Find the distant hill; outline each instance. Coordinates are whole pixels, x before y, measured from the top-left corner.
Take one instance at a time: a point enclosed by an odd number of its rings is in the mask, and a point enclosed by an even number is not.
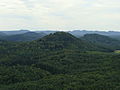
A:
[[[120,49],[120,41],[109,37],[107,36],[96,34],[87,34],[82,37],[81,38],[81,39],[86,41],[89,42],[96,44],[101,46],[108,47],[116,49]]]
[[[120,36],[120,32],[116,31],[94,31],[90,30],[92,31],[84,30],[75,30],[71,31],[65,31],[79,38],[80,37],[84,36],[86,34],[94,34],[94,33],[102,35],[108,36],[115,39],[120,40],[119,38]],[[11,31],[13,30],[9,31],[0,31],[0,37],[4,36],[5,35],[16,35],[19,34],[17,35],[22,34],[29,32],[31,32],[30,30],[21,30],[13,31],[15,30]],[[57,30],[37,30],[35,31],[36,30],[32,31],[32,32],[39,33],[43,33],[47,35],[49,35],[49,34],[57,32]]]
[[[112,37],[113,36],[120,36],[120,32],[114,31],[94,31],[80,30],[72,30],[74,31],[70,31],[68,32],[77,37],[85,36],[83,35],[87,34],[94,34],[94,33],[98,34]]]
[[[6,34],[2,32],[0,32],[0,37],[6,36]]]
[[[44,33],[40,33],[30,32],[26,32],[28,33],[19,34],[6,36],[2,37],[1,39],[9,41],[13,41],[15,42],[18,41],[16,42],[21,41],[30,41],[38,39],[46,35]]]
[[[77,37],[80,37],[85,35],[86,34],[94,34],[94,33],[107,36],[114,38],[115,37],[115,38],[119,39],[119,37],[116,37],[114,36],[120,36],[120,32],[116,31],[99,31],[95,30],[97,31],[87,30],[75,30],[71,31],[66,31],[69,33]],[[7,31],[0,31],[1,32],[7,35],[12,35],[21,34],[32,31],[30,30],[15,30],[17,31],[13,30],[9,31],[11,30]],[[42,33],[46,33],[44,34],[49,35],[51,33],[59,32],[56,30],[35,30],[31,32]]]
[[[90,42],[88,42],[84,40],[78,38],[66,32],[55,32],[57,33],[50,34],[36,41],[38,42],[35,43],[40,43],[41,46],[44,46],[44,49],[51,49],[52,50],[61,49],[65,48],[63,49],[74,49],[82,51],[86,51],[87,49],[87,51],[91,50],[95,51],[93,50],[97,51],[95,50],[101,51],[105,51],[110,50],[110,48],[100,47]]]
[[[110,37],[115,39],[120,40],[120,35],[111,35]]]
[[[26,33],[31,31],[27,30],[19,30],[13,31],[15,30],[11,31],[13,30],[9,31],[0,31],[1,32],[6,34],[7,35],[13,35]]]

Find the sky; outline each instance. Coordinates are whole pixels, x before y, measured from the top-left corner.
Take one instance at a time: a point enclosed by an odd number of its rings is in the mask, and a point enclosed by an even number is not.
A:
[[[120,0],[0,0],[0,29],[1,31],[8,30],[17,30],[21,29],[34,30],[103,30],[108,31],[106,30],[119,31],[120,29]]]

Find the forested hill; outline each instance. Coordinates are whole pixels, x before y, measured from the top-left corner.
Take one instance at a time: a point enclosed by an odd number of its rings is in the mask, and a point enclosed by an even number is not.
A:
[[[5,36],[6,36],[6,34],[2,32],[0,32],[0,37]]]
[[[27,33],[13,35],[8,35],[0,37],[0,39],[7,40],[7,41],[20,42],[30,41],[38,39],[43,37],[47,34],[43,33],[39,33],[31,32],[25,32]]]
[[[68,33],[64,32],[55,32],[57,33],[50,34],[38,40],[36,40],[37,43],[41,43],[41,45],[44,44],[43,46],[47,46],[44,48],[59,49],[57,48],[61,49],[59,48],[68,49],[76,49],[80,51],[90,51],[90,50],[94,51],[98,50],[96,51],[110,51],[111,49],[112,48],[102,47],[97,45],[93,43],[83,40],[72,35]]]
[[[120,41],[109,37],[107,36],[96,34],[87,34],[82,37],[81,38],[81,39],[86,41],[89,42],[94,43],[94,44],[106,47],[114,49],[120,49]]]
[[[29,42],[16,42],[0,41],[0,90],[119,90],[120,88],[120,57],[119,53],[117,53],[111,52],[111,48],[109,47],[107,48],[103,46],[100,46],[91,42],[77,38],[72,35],[68,33],[62,32],[56,32],[56,33],[48,35],[33,41]]]

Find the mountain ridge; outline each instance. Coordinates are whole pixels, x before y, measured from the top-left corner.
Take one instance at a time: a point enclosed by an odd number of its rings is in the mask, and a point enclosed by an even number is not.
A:
[[[88,42],[95,43],[95,44],[107,47],[116,49],[120,49],[120,41],[112,38],[111,37],[98,34],[86,34],[82,37],[81,38],[81,39],[87,41]]]
[[[22,42],[35,40],[45,36],[47,34],[42,33],[30,32],[25,32],[27,33],[18,34],[5,36],[1,37],[2,40],[4,40],[16,42]]]

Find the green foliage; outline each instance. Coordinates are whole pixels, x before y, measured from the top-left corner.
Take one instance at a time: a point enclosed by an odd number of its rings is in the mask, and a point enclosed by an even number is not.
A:
[[[82,39],[89,42],[96,44],[100,46],[113,49],[113,50],[118,49],[120,48],[120,41],[109,37],[107,36],[96,34],[88,34],[84,35],[81,39]]]
[[[38,80],[49,75],[50,75],[50,73],[46,71],[42,70],[41,69],[30,66],[22,66],[18,65],[16,66],[9,67],[5,66],[1,66],[0,69],[0,84],[4,84],[2,85],[7,84],[11,84],[19,82],[32,81]]]
[[[0,90],[119,90],[120,88],[120,55],[113,52],[108,52],[112,50],[111,49],[110,47],[106,49],[104,46],[104,48],[83,40],[77,38],[67,33],[63,32],[57,32],[57,33],[46,36],[41,39],[30,42],[27,42],[17,43],[1,41],[0,44]]]

